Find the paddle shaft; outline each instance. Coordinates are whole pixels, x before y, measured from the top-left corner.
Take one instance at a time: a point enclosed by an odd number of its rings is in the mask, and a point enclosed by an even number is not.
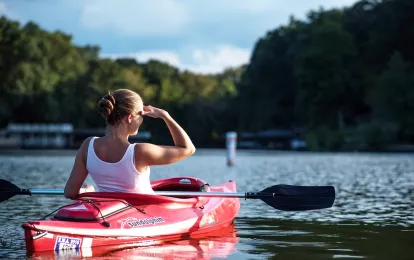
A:
[[[274,193],[265,193],[243,192],[230,193],[220,192],[190,192],[168,191],[155,191],[156,195],[165,196],[193,197],[195,196],[210,197],[226,197],[241,198],[245,198],[256,199],[260,197],[274,197]],[[26,195],[30,195],[34,194],[39,195],[63,195],[65,191],[58,189],[23,189],[19,192],[13,191],[19,194]]]
[[[167,196],[193,197],[192,196],[213,197],[224,197],[245,198],[251,198],[253,199],[258,198],[257,196],[259,193],[253,193],[249,192],[241,193],[243,192],[234,193],[214,192],[187,192],[167,191],[160,191],[155,193],[158,195]],[[273,193],[260,193],[260,195],[260,196],[273,197]]]
[[[227,197],[251,199],[259,199],[275,209],[289,211],[299,211],[321,209],[332,207],[335,200],[335,188],[332,186],[298,186],[280,184],[269,187],[259,192],[236,192],[232,193],[228,192],[204,192],[166,191],[156,191],[154,195],[181,197]],[[0,179],[0,203],[11,198],[16,195],[63,195],[64,191],[60,189],[22,189],[7,180]],[[91,192],[90,194],[82,194],[87,197],[89,195],[93,197],[95,193]]]

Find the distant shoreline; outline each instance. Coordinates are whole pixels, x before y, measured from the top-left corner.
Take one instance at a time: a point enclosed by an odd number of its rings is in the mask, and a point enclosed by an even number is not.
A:
[[[389,149],[380,151],[320,151],[298,150],[289,150],[267,149],[248,149],[240,148],[236,150],[236,154],[240,153],[244,155],[249,154],[253,155],[262,153],[287,154],[293,153],[300,154],[366,154],[414,154],[414,147],[411,146],[407,147],[395,147],[391,146]],[[67,156],[65,155],[75,156],[78,150],[79,149],[65,149],[41,148],[37,149],[13,148],[0,148],[0,156],[8,155],[13,156],[13,155],[22,156]],[[226,148],[222,147],[198,147],[195,156],[200,155],[207,154],[211,152],[218,151],[222,151],[224,158],[226,155]],[[236,159],[237,161],[237,154]]]

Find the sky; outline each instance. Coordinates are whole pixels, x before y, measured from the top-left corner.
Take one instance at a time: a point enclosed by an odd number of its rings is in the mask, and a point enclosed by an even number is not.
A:
[[[0,0],[0,16],[4,15],[11,19],[24,23],[32,21],[48,31],[60,30],[72,35],[74,44],[79,45],[98,45],[101,49],[100,56],[110,58],[125,57],[134,58],[141,62],[145,62],[151,59],[156,59],[166,62],[183,70],[188,70],[198,73],[215,73],[223,71],[225,68],[238,66],[248,62],[255,44],[257,40],[271,30],[287,24],[291,15],[299,19],[305,19],[307,14],[310,10],[338,8],[354,5],[355,0],[209,0],[205,1],[197,0]]]

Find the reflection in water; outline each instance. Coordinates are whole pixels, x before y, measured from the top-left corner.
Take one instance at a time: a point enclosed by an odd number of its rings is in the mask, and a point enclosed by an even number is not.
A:
[[[392,226],[382,227],[377,225],[356,223],[352,224],[342,224],[283,220],[277,222],[271,219],[249,218],[238,218],[235,224],[238,230],[237,234],[240,239],[240,244],[249,246],[247,251],[251,255],[257,255],[259,260],[261,256],[266,256],[266,258],[283,259],[336,259],[362,258],[375,259],[413,259],[414,251],[412,244],[414,240],[414,227],[409,229],[396,226]]]
[[[205,239],[201,238],[164,243],[157,245],[105,252],[100,255],[91,257],[98,259],[162,258],[166,259],[180,258],[184,255],[191,259],[207,258],[245,259],[359,259],[414,259],[414,213],[414,154],[374,154],[284,153],[268,151],[238,151],[236,166],[228,168],[226,164],[225,150],[205,150],[199,149],[196,154],[188,159],[173,165],[153,167],[151,179],[155,179],[177,176],[192,176],[204,179],[212,185],[224,182],[230,179],[236,180],[239,191],[258,191],[275,184],[310,185],[334,185],[338,194],[334,205],[331,209],[299,212],[286,212],[274,210],[259,200],[241,200],[240,214],[235,221],[234,241],[223,241],[212,238]],[[38,152],[30,152],[31,156],[16,153],[12,155],[0,155],[0,177],[11,181],[23,188],[63,188],[72,167],[75,153],[66,151],[43,154]],[[26,255],[23,230],[20,225],[30,219],[38,219],[68,202],[65,198],[46,196],[18,196],[0,204],[0,258],[11,259],[24,259]],[[53,260],[58,256],[49,255]]]

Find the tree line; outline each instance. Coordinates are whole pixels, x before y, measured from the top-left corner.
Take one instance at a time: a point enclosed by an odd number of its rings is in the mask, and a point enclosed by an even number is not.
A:
[[[289,23],[269,32],[256,43],[251,60],[242,74],[240,81],[237,85],[239,105],[239,127],[243,129],[257,130],[279,127],[305,127],[304,137],[311,150],[382,150],[391,144],[414,143],[414,0],[363,0],[343,9],[319,10],[309,12],[305,22],[291,17]]]
[[[133,59],[119,59],[115,60],[99,58],[99,46],[78,46],[73,43],[71,36],[60,31],[47,32],[31,21],[22,25],[3,16],[0,20],[0,128],[11,122],[70,122],[77,128],[104,127],[104,122],[96,113],[96,103],[106,92],[120,88],[128,88],[141,94],[145,102],[168,110],[188,132],[196,145],[205,147],[217,145],[225,131],[257,131],[277,128],[304,129],[301,134],[311,150],[381,150],[394,143],[414,143],[414,5],[412,0],[364,0],[342,9],[318,10],[309,12],[305,21],[291,17],[288,23],[268,32],[256,42],[249,63],[237,68],[229,68],[221,73],[204,75],[178,69],[168,64],[155,60],[142,63]],[[167,143],[170,139],[167,129],[159,120],[147,119],[142,127],[152,132],[155,142]]]

